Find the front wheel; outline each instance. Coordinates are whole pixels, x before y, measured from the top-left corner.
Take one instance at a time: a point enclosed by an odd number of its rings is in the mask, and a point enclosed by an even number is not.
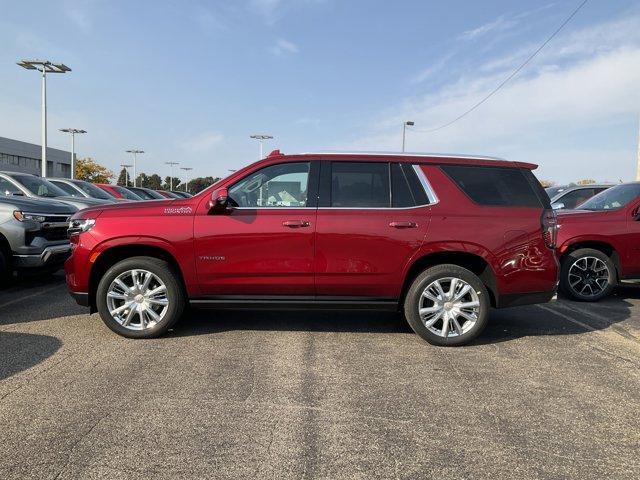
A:
[[[457,346],[467,344],[481,333],[487,323],[490,301],[486,287],[478,277],[470,271],[457,265],[444,264],[432,267],[421,273],[413,282],[407,294],[404,305],[405,316],[413,331],[433,345],[446,346]]]
[[[181,316],[186,302],[184,291],[170,265],[162,260],[150,257],[133,257],[117,263],[106,272],[99,283],[96,294],[97,308],[104,323],[113,331],[128,338],[151,338],[159,336],[166,332]]]
[[[590,301],[597,301],[609,295],[615,286],[615,265],[609,256],[598,250],[585,248],[576,250],[566,255],[562,262],[560,278],[560,288],[563,293],[574,300],[589,302]]]

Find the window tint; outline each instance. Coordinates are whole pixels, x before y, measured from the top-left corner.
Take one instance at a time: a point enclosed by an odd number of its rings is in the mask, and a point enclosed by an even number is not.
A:
[[[555,203],[560,203],[564,204],[564,209],[573,209],[593,196],[595,193],[593,188],[585,188],[571,191],[566,194],[558,199]]]
[[[126,188],[119,186],[112,186],[112,188],[121,194],[125,199],[134,200],[138,201],[144,199]]]
[[[519,169],[515,168],[448,165],[442,165],[442,170],[475,202],[482,205],[502,206],[542,207],[541,201],[529,181]]]
[[[67,196],[66,192],[47,180],[39,177],[28,175],[13,175],[12,177],[31,193],[38,196],[52,198],[62,196]]]
[[[390,188],[389,163],[345,162],[331,162],[331,207],[348,207],[373,208],[390,207]]]
[[[21,195],[23,194],[21,190],[17,188],[17,187],[7,180],[3,178],[0,178],[0,193],[4,195],[8,195],[17,194]]]
[[[246,208],[267,207],[306,207],[307,199],[310,163],[306,162],[300,163],[288,163],[269,166],[251,174],[238,182],[229,189],[229,198],[235,205]]]
[[[398,164],[391,164],[392,194],[392,206],[397,208],[410,207],[415,206],[416,202],[405,175],[400,165]]]
[[[426,205],[431,203],[429,198],[415,170],[413,165],[405,164],[400,164],[401,167],[409,184],[414,198],[417,205]],[[415,167],[420,168],[419,165]]]
[[[608,210],[620,208],[626,205],[640,196],[640,184],[636,183],[630,183],[628,184],[623,184],[612,187],[591,198],[581,205],[579,209],[595,210]]]

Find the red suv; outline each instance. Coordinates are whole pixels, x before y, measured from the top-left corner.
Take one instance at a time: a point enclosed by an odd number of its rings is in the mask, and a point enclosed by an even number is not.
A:
[[[469,156],[363,153],[322,153],[287,155],[275,151],[270,156],[231,175],[193,198],[123,204],[83,210],[74,216],[69,229],[74,252],[66,264],[68,288],[79,303],[99,312],[107,326],[121,335],[138,338],[157,336],[167,331],[180,317],[187,302],[199,306],[259,308],[402,309],[413,330],[429,342],[440,345],[461,345],[476,337],[486,325],[489,309],[547,301],[553,296],[557,283],[557,263],[554,250],[555,218],[547,196],[531,171],[536,165]]]
[[[559,211],[558,216],[559,229],[558,238],[558,252],[561,263],[560,287],[564,293],[575,300],[584,301],[596,301],[608,295],[621,280],[640,278],[640,182],[616,185],[582,203],[577,210]]]

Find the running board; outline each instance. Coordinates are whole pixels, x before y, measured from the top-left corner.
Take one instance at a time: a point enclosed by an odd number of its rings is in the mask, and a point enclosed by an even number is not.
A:
[[[210,307],[220,309],[247,309],[252,310],[258,308],[280,310],[304,310],[308,309],[327,310],[343,310],[347,309],[360,310],[379,310],[396,311],[398,307],[398,299],[362,297],[327,297],[299,296],[214,296],[193,298],[189,301],[192,306],[201,307]]]

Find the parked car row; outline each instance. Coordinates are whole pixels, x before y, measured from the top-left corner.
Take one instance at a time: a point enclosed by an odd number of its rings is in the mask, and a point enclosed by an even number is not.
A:
[[[130,190],[123,187],[108,185],[99,186],[85,181],[60,178],[51,178],[45,179],[34,175],[15,172],[0,172],[0,284],[5,283],[13,271],[36,270],[54,271],[60,269],[70,253],[71,247],[67,232],[71,216],[78,211],[90,207],[122,202],[139,201],[144,199]],[[171,192],[171,198],[188,198],[192,196],[185,192]],[[166,199],[162,194],[149,190],[154,194],[153,199]],[[118,195],[113,194],[109,189],[117,191]]]

